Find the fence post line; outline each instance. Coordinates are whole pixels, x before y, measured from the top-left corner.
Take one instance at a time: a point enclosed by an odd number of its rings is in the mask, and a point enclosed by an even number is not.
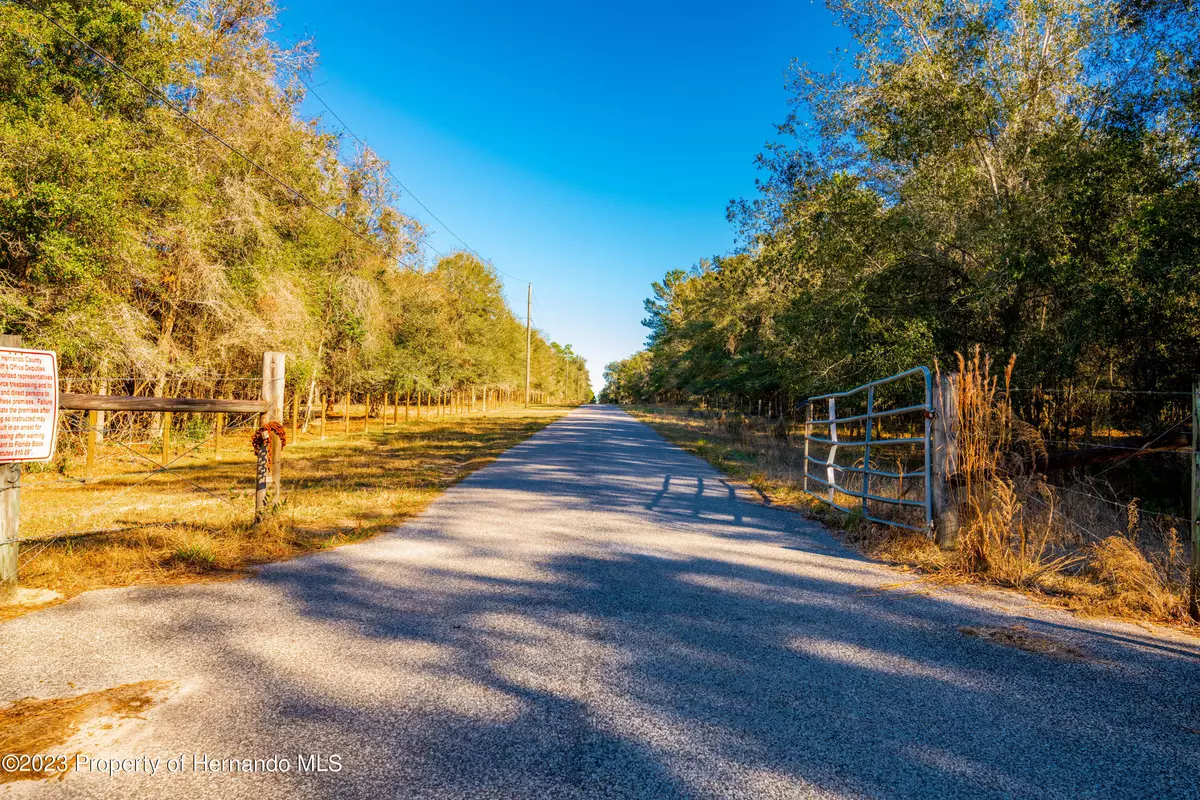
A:
[[[20,462],[0,465],[0,599],[16,592],[18,584],[19,494],[22,469]],[[0,347],[17,348],[22,347],[22,337],[13,335],[0,335]]]
[[[409,417],[411,401],[411,389],[406,389],[406,395],[404,407],[404,418],[405,422],[409,422]]]
[[[385,391],[383,394],[383,399],[381,409],[382,426],[386,428],[388,424],[389,393]]]
[[[1192,433],[1191,472],[1191,556],[1189,613],[1194,620],[1200,620],[1200,377],[1194,381],[1192,393]]]
[[[344,436],[348,438],[349,434],[349,422],[350,406],[351,394],[348,390],[345,395],[343,420],[344,426]]]
[[[482,413],[486,414],[487,412],[488,388],[486,384],[484,384],[482,396]]]
[[[933,477],[932,487],[935,539],[937,544],[945,549],[957,545],[959,522],[955,493],[951,484],[958,460],[957,448],[958,426],[957,392],[958,380],[955,374],[939,375],[939,382],[934,386],[933,451],[931,462]]]
[[[264,421],[282,424],[284,417],[285,362],[286,356],[281,352],[264,352],[262,384],[262,399],[268,403]],[[273,433],[270,436],[269,486],[270,502],[273,507],[280,502],[281,486],[281,477],[282,443],[277,435]]]
[[[369,417],[371,396],[369,393],[365,395],[364,406],[364,416],[363,435],[367,434],[369,430]]]

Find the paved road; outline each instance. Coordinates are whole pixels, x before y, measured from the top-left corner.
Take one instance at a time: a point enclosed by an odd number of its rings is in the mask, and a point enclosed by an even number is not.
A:
[[[741,501],[713,470],[615,409],[591,408],[574,412],[454,488],[418,519],[372,542],[271,566],[252,579],[232,583],[103,591],[0,625],[0,700],[95,690],[140,680],[168,680],[178,687],[163,704],[75,748],[92,755],[287,756],[294,767],[289,774],[69,775],[62,782],[9,784],[0,797],[515,797],[937,797],[1200,797],[1200,647],[1127,625],[1086,622],[995,592],[896,589],[908,577],[862,560],[799,516]],[[1065,663],[962,635],[958,626],[1018,624],[1059,637],[1094,654],[1095,660]],[[297,753],[341,755],[341,772],[299,775],[294,768]]]

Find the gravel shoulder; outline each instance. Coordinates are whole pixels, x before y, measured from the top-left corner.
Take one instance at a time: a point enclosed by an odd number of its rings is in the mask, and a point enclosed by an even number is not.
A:
[[[167,681],[166,700],[133,718],[86,730],[63,750],[96,756],[187,758],[179,774],[70,772],[61,780],[0,783],[0,797],[481,797],[1200,798],[1200,645],[1183,635],[1121,623],[1081,619],[1008,593],[965,587],[936,589],[848,551],[818,525],[793,513],[746,501],[716,471],[613,407],[576,410],[447,491],[420,516],[378,539],[265,567],[257,576],[240,582],[98,591],[0,625],[0,702],[94,691],[142,681]],[[213,759],[287,757],[290,771],[230,773],[194,769],[195,753]],[[300,755],[338,756],[339,771],[299,771]],[[1054,642],[1067,649],[1032,652],[1012,645],[1014,637]]]

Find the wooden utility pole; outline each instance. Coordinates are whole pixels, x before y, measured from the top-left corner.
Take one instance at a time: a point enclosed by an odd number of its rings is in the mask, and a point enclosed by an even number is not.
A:
[[[533,343],[533,284],[530,283],[526,295],[526,408],[529,408],[529,366],[532,361],[530,358],[530,347]]]
[[[20,463],[0,464],[0,599],[16,592],[18,579],[19,517],[19,492],[22,469]],[[0,347],[19,348],[23,345],[21,336],[0,335]]]

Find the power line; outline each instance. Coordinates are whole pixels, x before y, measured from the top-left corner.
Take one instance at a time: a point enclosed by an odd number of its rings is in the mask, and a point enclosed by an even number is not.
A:
[[[385,170],[403,191],[407,193],[431,218],[439,224],[452,236],[462,244],[464,248],[482,261],[487,261],[460,236],[451,229],[400,180],[388,165]],[[296,72],[296,77],[334,118],[351,137],[363,147],[368,147],[367,143],[354,132],[322,97],[318,94],[313,86],[300,74]],[[530,282],[502,270],[493,264],[492,268],[501,274],[519,282]]]
[[[273,180],[296,198],[301,200],[333,221],[355,237],[387,258],[392,258],[383,248],[346,224],[298,190],[199,122],[192,118],[189,114],[160,92],[147,84],[125,69],[122,65],[80,38],[42,10],[26,0],[14,0],[21,5],[36,13],[64,34],[85,48],[108,65],[139,86],[148,94],[156,98],[188,122]]]

